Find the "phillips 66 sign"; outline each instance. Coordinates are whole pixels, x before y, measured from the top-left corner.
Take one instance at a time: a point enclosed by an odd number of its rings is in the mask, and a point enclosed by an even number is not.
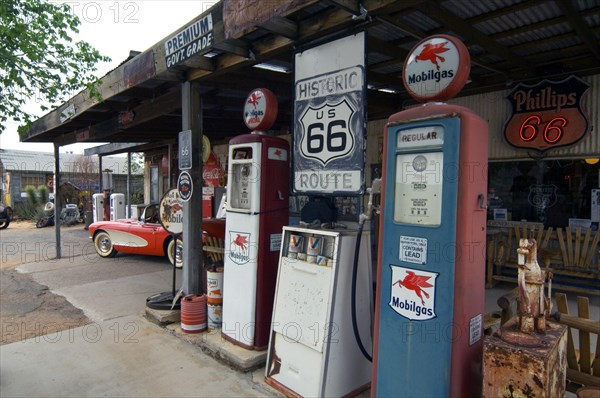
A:
[[[293,188],[295,193],[314,194],[343,194],[348,195],[362,193],[364,189],[365,107],[365,98],[364,47],[365,36],[363,32],[296,53],[295,58],[294,147],[294,177]]]

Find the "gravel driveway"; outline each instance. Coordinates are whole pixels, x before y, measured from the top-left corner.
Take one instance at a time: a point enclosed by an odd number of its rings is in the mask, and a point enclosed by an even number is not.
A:
[[[36,283],[29,274],[18,273],[17,266],[27,263],[48,263],[56,261],[55,227],[36,228],[34,222],[12,222],[8,228],[0,231],[0,345],[7,344],[26,339],[37,338],[87,324],[89,320],[80,309],[74,307],[63,297],[50,292],[46,286]],[[61,227],[61,258],[67,258],[85,255],[96,255],[87,231],[80,225]]]

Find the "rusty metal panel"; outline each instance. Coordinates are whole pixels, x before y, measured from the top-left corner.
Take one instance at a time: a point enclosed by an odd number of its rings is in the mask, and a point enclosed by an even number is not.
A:
[[[254,28],[277,16],[284,15],[300,6],[313,2],[313,0],[271,0],[267,2],[260,0],[223,0],[223,19],[225,39],[238,38],[243,35],[244,31]]]
[[[489,125],[489,161],[500,160],[531,159],[531,151],[520,150],[511,146],[505,141],[503,132],[504,124],[509,117],[511,110],[509,102],[506,98],[510,90],[504,90],[452,99],[449,103],[461,105],[471,109],[488,121]],[[559,158],[597,156],[600,151],[600,135],[597,131],[600,127],[600,74],[581,78],[591,86],[583,98],[583,106],[589,122],[590,130],[583,139],[574,145],[544,152],[546,159]]]
[[[483,374],[483,397],[487,398],[496,397],[537,397],[544,398],[563,397],[565,392],[567,367],[566,354],[566,327],[555,323],[548,322],[546,333],[542,338],[548,345],[541,347],[529,347],[510,344],[495,336],[486,336],[484,343]]]
[[[154,77],[156,73],[153,51],[148,51],[139,55],[126,65],[124,67],[124,83],[126,88],[132,87]]]

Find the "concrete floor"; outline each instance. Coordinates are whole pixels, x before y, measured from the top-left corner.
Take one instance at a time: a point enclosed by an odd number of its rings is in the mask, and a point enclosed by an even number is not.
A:
[[[64,297],[75,306],[82,309],[92,322],[85,326],[30,339],[0,347],[0,397],[99,396],[121,397],[178,396],[260,397],[281,395],[263,382],[264,369],[244,373],[234,370],[205,354],[199,346],[190,343],[168,329],[157,326],[145,318],[145,299],[154,293],[171,290],[172,272],[164,259],[151,257],[120,255],[113,259],[102,259],[94,255],[82,255],[51,261],[30,262],[19,267],[18,271],[30,274],[36,282],[48,286],[51,291]],[[513,287],[509,285],[501,285],[496,288],[486,290],[486,312],[497,310],[496,299]],[[592,319],[600,319],[598,296],[591,299]],[[576,314],[575,301],[576,294],[570,293],[569,298],[572,314]]]

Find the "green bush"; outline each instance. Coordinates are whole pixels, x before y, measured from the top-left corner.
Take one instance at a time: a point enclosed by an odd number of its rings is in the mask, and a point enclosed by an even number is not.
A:
[[[39,204],[44,205],[48,202],[49,195],[49,191],[47,186],[45,185],[39,185],[37,189],[38,194],[39,198]]]
[[[19,220],[38,220],[43,214],[43,208],[48,199],[48,191],[47,187],[43,186],[38,187],[38,189],[32,186],[26,186],[25,191],[27,194],[27,200],[20,205],[15,209],[15,213]]]

